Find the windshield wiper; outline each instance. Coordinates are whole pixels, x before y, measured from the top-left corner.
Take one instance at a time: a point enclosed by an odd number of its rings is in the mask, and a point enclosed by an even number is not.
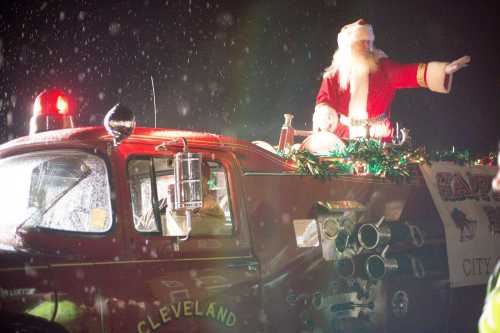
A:
[[[85,169],[80,177],[76,179],[73,183],[55,197],[41,212],[37,210],[31,214],[16,227],[16,233],[18,233],[20,229],[24,226],[26,222],[30,221],[35,215],[40,214],[39,218],[41,218],[54,206],[69,192],[79,184],[91,174],[92,174],[92,171],[87,165],[83,164],[84,169]]]

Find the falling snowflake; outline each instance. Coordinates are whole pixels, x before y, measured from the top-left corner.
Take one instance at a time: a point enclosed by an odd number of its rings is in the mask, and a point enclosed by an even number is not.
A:
[[[83,280],[85,278],[85,274],[84,270],[80,269],[77,269],[75,273],[76,278],[80,280]]]
[[[115,36],[116,35],[120,32],[121,28],[121,27],[120,23],[116,22],[111,22],[108,29],[111,36]]]
[[[37,277],[38,273],[31,265],[27,264],[26,264],[24,268],[25,270],[25,274],[30,277],[35,278],[33,277]]]
[[[223,12],[218,15],[216,21],[217,19],[217,24],[222,27],[225,28],[232,26],[234,22],[234,19],[232,15],[228,12]]]
[[[83,21],[85,19],[86,13],[84,11],[80,11],[78,15],[78,19],[79,21]]]
[[[0,41],[0,69],[1,69],[4,62],[4,55],[3,42],[1,38]]]
[[[11,95],[10,97],[10,101],[13,108],[15,108],[16,107],[17,97],[16,95]]]
[[[177,109],[179,114],[184,117],[188,115],[190,111],[190,108],[188,104],[186,103],[182,103],[178,105]]]

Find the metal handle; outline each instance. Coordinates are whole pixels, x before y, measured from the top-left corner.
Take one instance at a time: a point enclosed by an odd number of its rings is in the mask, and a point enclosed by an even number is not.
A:
[[[258,261],[252,260],[243,260],[241,261],[240,261],[232,263],[226,265],[226,267],[231,268],[242,268],[246,267],[248,270],[249,271],[257,271],[257,268],[259,264]]]

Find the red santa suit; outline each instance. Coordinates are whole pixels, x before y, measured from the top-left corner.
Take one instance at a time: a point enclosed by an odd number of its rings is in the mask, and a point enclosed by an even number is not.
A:
[[[397,89],[424,87],[436,92],[449,93],[451,86],[451,75],[446,75],[444,69],[448,63],[440,62],[401,65],[388,58],[379,50],[375,50],[379,54],[377,68],[374,72],[367,74],[359,80],[355,89],[351,89],[350,82],[343,90],[340,83],[339,72],[325,72],[316,100],[315,115],[313,119],[313,125],[316,130],[321,127],[321,119],[326,119],[319,115],[334,112],[341,118],[333,132],[343,139],[367,136],[367,129],[371,136],[379,137],[386,141],[390,139],[392,134],[392,127],[390,122],[391,112],[391,103],[394,98]],[[349,26],[353,32],[348,41],[342,40],[344,29],[339,35],[339,47],[344,43],[348,43],[349,48],[353,40],[365,39],[373,41],[373,33],[370,26],[363,22],[359,21]]]

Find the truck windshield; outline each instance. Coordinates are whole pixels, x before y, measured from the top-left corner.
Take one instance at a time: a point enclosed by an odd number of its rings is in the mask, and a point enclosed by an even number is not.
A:
[[[72,151],[47,151],[40,153],[33,153],[20,155],[0,160],[0,212],[3,216],[0,226],[0,242],[5,245],[10,243],[15,232],[20,228],[39,227],[66,231],[100,233],[109,230],[112,220],[109,185],[106,166],[103,160],[96,156],[82,152]]]

